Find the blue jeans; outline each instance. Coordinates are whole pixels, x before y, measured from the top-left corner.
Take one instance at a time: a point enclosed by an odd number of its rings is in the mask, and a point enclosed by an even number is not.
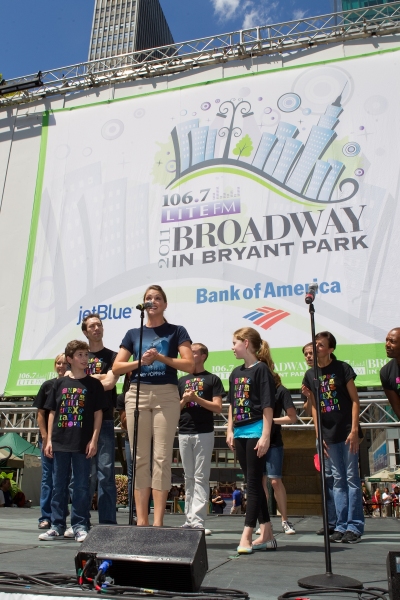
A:
[[[361,483],[359,475],[358,456],[358,452],[354,454],[350,452],[349,445],[344,442],[333,444],[328,444],[328,451],[334,483],[333,488],[333,493],[336,511],[337,520],[335,529],[343,533],[347,531],[351,531],[359,535],[363,535],[364,531],[364,518],[362,502]]]
[[[331,458],[324,457],[325,467],[325,476],[327,499],[327,511],[328,525],[330,529],[335,529],[337,519],[333,488],[334,488],[334,481],[330,459]]]
[[[90,499],[89,490],[89,480],[91,464],[91,460],[86,458],[85,454],[73,452],[67,452],[55,451],[53,460],[54,468],[54,474],[53,478],[54,488],[51,504],[52,512],[51,518],[52,528],[61,535],[65,532],[66,526],[66,521],[67,505],[66,498],[69,493],[68,487],[70,479],[71,465],[74,475],[74,484],[71,513],[71,524],[75,534],[79,531],[87,531],[88,527],[87,519],[88,515]]]
[[[98,494],[98,515],[100,524],[116,524],[116,506],[117,496],[115,480],[115,443],[114,424],[113,420],[104,420],[102,424],[97,447],[97,453],[92,460],[93,465],[92,472],[92,476],[90,480],[90,499],[92,499],[96,489],[96,476],[97,474]]]
[[[41,515],[38,520],[40,524],[43,521],[47,521],[51,522],[51,503],[53,491],[53,459],[46,457],[42,447],[42,442],[39,442],[39,446],[41,450],[42,477],[41,482],[41,488],[40,503]]]
[[[269,448],[265,457],[265,472],[270,479],[281,479],[282,477],[284,450],[284,446],[274,446]]]
[[[334,483],[330,458],[324,457],[325,471],[325,477],[327,500],[327,513],[328,525],[330,529],[335,529],[337,520],[335,504],[333,491]],[[318,451],[318,438],[316,441],[317,453]],[[321,456],[320,458],[320,463],[322,464]]]

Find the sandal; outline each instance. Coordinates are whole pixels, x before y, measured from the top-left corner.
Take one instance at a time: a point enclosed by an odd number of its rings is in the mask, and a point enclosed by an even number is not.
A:
[[[49,521],[47,520],[42,520],[44,521],[40,521],[38,525],[38,528],[44,530],[50,529],[51,525]]]

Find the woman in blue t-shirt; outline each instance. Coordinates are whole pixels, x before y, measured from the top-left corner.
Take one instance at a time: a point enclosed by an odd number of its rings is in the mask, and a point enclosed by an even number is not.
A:
[[[236,358],[244,360],[244,364],[234,369],[229,380],[229,410],[227,434],[227,444],[231,450],[236,449],[236,454],[247,481],[247,503],[244,529],[237,550],[239,554],[250,554],[256,550],[276,550],[277,544],[272,532],[266,497],[263,490],[262,480],[265,463],[265,455],[269,448],[276,389],[268,363],[269,347],[256,330],[250,327],[237,330],[234,334],[232,348]],[[258,519],[260,525],[261,535],[252,543],[252,535]]]
[[[177,370],[193,373],[194,365],[190,337],[184,327],[170,324],[164,319],[164,312],[167,307],[167,298],[162,288],[157,285],[151,285],[144,294],[143,301],[152,303],[152,307],[147,309],[147,320],[143,332],[142,355],[142,364],[140,376],[139,419],[135,487],[135,500],[138,525],[148,526],[148,500],[152,489],[154,504],[154,526],[162,526],[168,492],[171,486],[171,463],[174,438],[180,415],[180,401],[177,384]],[[130,386],[125,398],[127,426],[131,452],[133,447],[134,414],[136,403],[136,393],[138,377],[138,361],[140,328],[135,328],[128,331],[121,343],[120,349],[113,366],[114,375],[120,375],[131,372]],[[150,451],[153,440],[153,452]],[[133,355],[133,362],[128,362]]]

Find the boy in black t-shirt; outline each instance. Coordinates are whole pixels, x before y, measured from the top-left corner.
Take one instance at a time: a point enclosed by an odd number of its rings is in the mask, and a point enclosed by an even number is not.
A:
[[[380,371],[380,379],[386,395],[396,416],[400,419],[400,328],[394,328],[387,334],[385,346],[387,357],[391,359]]]
[[[214,434],[213,413],[222,413],[222,397],[225,393],[221,380],[204,369],[204,364],[208,356],[208,350],[205,345],[197,343],[192,345],[192,350],[195,363],[194,373],[181,377],[178,382],[178,388],[181,399],[181,415],[179,423],[179,446],[185,478],[185,507],[186,521],[182,528],[204,528],[205,516],[206,518],[209,490],[209,478],[212,453],[214,445]],[[205,534],[210,535],[211,531],[205,528]]]
[[[74,473],[74,491],[72,500],[71,521],[76,541],[81,542],[86,538],[88,525],[87,520],[90,502],[89,483],[91,459],[97,452],[97,443],[101,426],[103,409],[106,405],[103,387],[99,381],[87,375],[86,370],[88,364],[89,348],[85,342],[76,340],[68,343],[65,352],[66,359],[70,366],[70,371],[68,375],[57,380],[50,391],[45,407],[50,413],[48,423],[48,439],[45,451],[46,456],[54,459],[54,490],[51,505],[52,513],[51,518],[52,528],[38,537],[42,540],[54,540],[63,535],[66,528],[66,505],[65,498],[68,493],[68,487],[71,465]]]

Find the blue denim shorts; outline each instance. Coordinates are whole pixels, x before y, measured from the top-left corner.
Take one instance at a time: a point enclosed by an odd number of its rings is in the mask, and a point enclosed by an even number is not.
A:
[[[270,447],[266,455],[266,462],[264,474],[265,472],[269,478],[280,479],[282,478],[283,463],[284,451],[284,446],[278,446],[276,447]]]

